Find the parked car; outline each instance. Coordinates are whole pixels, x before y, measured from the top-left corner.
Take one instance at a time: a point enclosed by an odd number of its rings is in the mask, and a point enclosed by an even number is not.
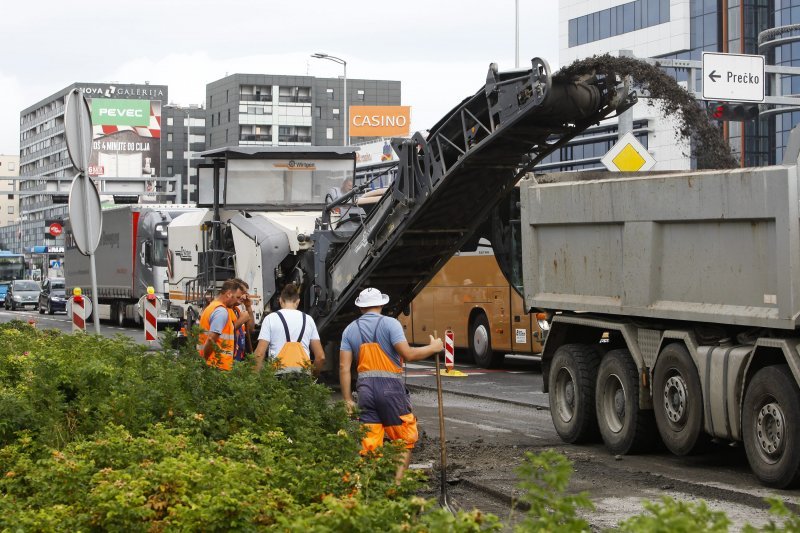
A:
[[[37,281],[30,280],[13,280],[6,294],[4,305],[5,309],[15,310],[19,308],[35,309],[38,304],[39,295],[41,288]]]
[[[49,278],[43,282],[41,291],[38,300],[38,309],[40,314],[48,313],[52,315],[56,312],[66,312],[66,303],[65,282],[64,278]]]
[[[3,281],[1,282],[0,283],[0,300],[5,301],[6,294],[11,283],[10,281]]]

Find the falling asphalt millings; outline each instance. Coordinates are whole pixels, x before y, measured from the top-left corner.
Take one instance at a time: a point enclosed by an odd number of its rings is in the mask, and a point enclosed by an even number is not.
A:
[[[600,75],[629,77],[635,89],[646,91],[649,97],[648,103],[657,107],[662,116],[675,118],[679,126],[675,138],[688,140],[694,147],[698,168],[715,169],[737,168],[739,164],[722,135],[720,129],[710,121],[705,110],[701,107],[692,95],[658,66],[630,57],[614,57],[607,54],[578,60],[556,72],[553,78],[569,81],[596,74]]]

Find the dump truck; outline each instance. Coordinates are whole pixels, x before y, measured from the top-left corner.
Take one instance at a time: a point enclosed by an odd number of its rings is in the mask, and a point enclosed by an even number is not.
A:
[[[529,175],[520,183],[520,200],[507,202],[505,223],[494,232],[512,236],[501,256],[511,283],[522,291],[527,309],[545,311],[552,321],[542,357],[544,383],[554,427],[564,442],[579,443],[601,439],[613,455],[650,451],[660,439],[673,454],[685,455],[706,447],[711,440],[743,444],[751,469],[763,484],[780,489],[796,485],[800,478],[800,246],[800,196],[798,166],[800,132],[794,130],[784,164],[770,167],[639,175],[576,173]]]
[[[138,301],[147,291],[147,287],[153,287],[162,302],[158,319],[159,324],[177,324],[180,318],[175,310],[170,308],[167,281],[168,260],[167,247],[167,226],[173,217],[196,209],[192,206],[165,204],[130,204],[104,209],[102,213],[102,229],[98,247],[95,252],[98,297],[92,294],[89,257],[81,253],[75,244],[70,224],[67,219],[65,238],[65,282],[69,294],[76,287],[80,287],[84,294],[91,298],[100,319],[110,320],[120,325],[130,322],[141,324]]]

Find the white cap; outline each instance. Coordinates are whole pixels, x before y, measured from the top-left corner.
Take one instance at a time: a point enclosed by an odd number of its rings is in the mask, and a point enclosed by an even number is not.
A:
[[[361,291],[361,292],[355,301],[355,305],[359,307],[375,307],[382,306],[389,302],[389,296],[380,292],[377,288],[368,288]]]

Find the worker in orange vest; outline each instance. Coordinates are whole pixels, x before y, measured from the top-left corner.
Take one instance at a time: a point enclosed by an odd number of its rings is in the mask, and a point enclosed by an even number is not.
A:
[[[202,331],[198,339],[197,349],[200,356],[204,358],[209,366],[214,366],[222,370],[231,370],[233,365],[235,335],[234,325],[236,318],[233,308],[239,305],[243,294],[242,287],[237,280],[232,279],[224,282],[217,297],[206,306],[200,318],[200,327]]]
[[[309,367],[314,376],[318,376],[324,364],[325,356],[316,325],[312,317],[299,310],[300,298],[297,286],[293,284],[287,284],[282,290],[279,301],[281,309],[268,315],[263,321],[255,354],[256,365],[255,370],[259,372],[269,349],[269,358],[276,364],[276,375],[292,374],[303,371]]]
[[[381,314],[383,306],[389,302],[389,296],[374,288],[363,289],[354,304],[361,309],[361,317],[349,324],[342,334],[339,369],[341,392],[348,409],[355,407],[351,389],[351,364],[356,353],[358,376],[357,384],[359,419],[367,430],[362,442],[362,454],[382,446],[385,434],[390,440],[402,440],[405,444],[405,451],[396,472],[396,481],[400,480],[409,464],[411,452],[418,439],[417,421],[412,409],[409,393],[402,378],[402,369],[405,362],[425,359],[443,350],[442,339],[431,336],[428,346],[410,347],[398,320]]]

